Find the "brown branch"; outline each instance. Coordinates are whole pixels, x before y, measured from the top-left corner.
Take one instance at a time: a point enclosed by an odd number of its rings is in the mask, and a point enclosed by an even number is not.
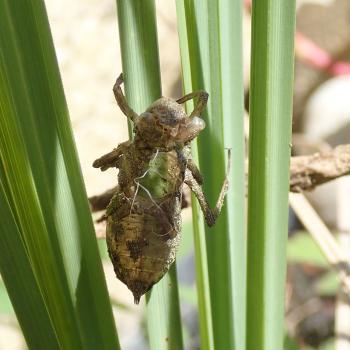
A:
[[[290,192],[296,192],[309,191],[313,189],[317,186],[345,175],[350,175],[350,144],[345,145],[341,145],[329,151],[318,153],[308,156],[297,156],[291,158],[290,175]]]
[[[116,186],[112,188],[99,195],[93,196],[94,197],[89,197],[90,208],[92,212],[100,211],[106,209],[106,208],[115,192],[117,191],[118,187],[119,186]]]
[[[322,184],[345,175],[350,175],[350,144],[345,145],[340,145],[332,150],[318,153],[308,156],[296,156],[291,158],[290,173],[290,192],[296,192],[309,191]],[[114,187],[99,195],[91,197],[89,199],[91,210],[93,212],[104,210],[107,206],[113,195],[117,191],[117,186]],[[182,208],[187,207],[186,195],[183,195],[183,199]]]
[[[91,212],[95,212],[105,210],[107,206],[112,198],[115,192],[118,190],[118,186],[116,186],[112,188],[99,195],[94,196],[88,198],[90,205]],[[187,198],[187,196],[183,191],[181,199],[181,208],[183,209],[188,207],[189,205]]]

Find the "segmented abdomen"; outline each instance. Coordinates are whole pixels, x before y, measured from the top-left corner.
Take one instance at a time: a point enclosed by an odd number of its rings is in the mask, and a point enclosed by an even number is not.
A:
[[[180,198],[177,196],[172,196],[157,202],[153,200],[138,196],[132,201],[126,198],[122,193],[117,193],[117,205],[112,212],[108,215],[107,226],[107,242],[109,254],[113,263],[117,277],[127,285],[134,295],[135,303],[138,303],[141,296],[145,293],[156,283],[161,279],[175,259],[176,251],[180,241],[180,227],[181,223],[180,214]]]

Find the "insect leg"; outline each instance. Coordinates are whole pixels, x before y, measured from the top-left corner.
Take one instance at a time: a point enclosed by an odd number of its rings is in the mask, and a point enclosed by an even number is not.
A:
[[[199,170],[197,166],[192,159],[188,159],[187,162],[187,167],[188,169],[192,174],[194,178],[200,186],[201,185],[203,184],[203,177]]]
[[[121,84],[123,83],[123,73],[121,73],[119,77],[117,79],[115,84],[113,88],[113,93],[114,91],[115,98],[122,112],[132,121],[134,121],[134,120],[138,115],[128,104],[124,95],[121,88]]]
[[[176,101],[177,103],[181,104],[187,101],[196,97],[198,97],[198,101],[189,117],[191,118],[195,116],[200,116],[202,112],[206,106],[208,99],[209,95],[206,91],[202,90],[199,90],[186,95]]]
[[[122,143],[116,148],[114,149],[110,152],[97,159],[93,162],[93,167],[102,169],[100,171],[104,171],[111,167],[117,167],[117,162],[120,156],[124,153],[125,147],[126,146],[131,143],[129,142],[131,141],[127,141],[123,143]]]
[[[207,225],[210,227],[214,225],[221,211],[228,188],[229,182],[228,177],[230,170],[231,153],[229,149],[228,156],[228,163],[226,175],[223,183],[221,189],[220,193],[215,206],[212,210],[210,207],[205,195],[201,186],[197,181],[192,173],[189,169],[186,169],[185,176],[185,183],[189,186],[191,190],[195,195],[199,203],[205,218]]]

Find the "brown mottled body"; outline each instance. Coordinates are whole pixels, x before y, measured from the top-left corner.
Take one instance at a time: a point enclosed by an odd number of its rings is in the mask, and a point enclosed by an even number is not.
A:
[[[181,227],[181,203],[182,185],[184,180],[186,165],[183,161],[179,161],[176,151],[162,152],[163,156],[167,159],[167,171],[163,175],[167,185],[159,199],[156,193],[149,193],[153,198],[143,191],[136,193],[137,185],[127,179],[138,179],[148,170],[156,170],[150,166],[150,159],[144,159],[141,163],[139,157],[131,157],[137,150],[133,149],[133,144],[129,144],[131,155],[126,151],[124,157],[126,157],[124,161],[129,167],[126,172],[126,165],[120,168],[119,177],[119,184],[122,184],[121,190],[115,193],[107,210],[107,227],[106,236],[108,249],[117,277],[127,285],[129,289],[133,291],[135,302],[156,283],[161,279],[175,259],[178,246],[180,241]],[[130,169],[139,169],[139,170],[130,177]]]
[[[201,188],[202,176],[191,158],[189,143],[204,127],[204,121],[198,116],[206,105],[208,94],[203,91],[195,92],[185,96],[177,101],[164,97],[156,101],[141,115],[137,115],[128,105],[120,87],[123,79],[121,74],[113,89],[120,108],[134,124],[135,139],[119,145],[116,149],[96,160],[93,165],[103,170],[113,167],[119,168],[118,181],[118,188],[107,208],[107,229],[106,234],[108,251],[118,278],[125,283],[134,295],[135,304],[139,302],[140,297],[162,278],[174,261],[181,234],[181,197],[183,184],[186,183],[197,197],[208,225],[213,225],[221,210],[228,187],[228,181],[226,177],[214,210],[209,207]],[[181,103],[198,96],[198,102],[190,116],[187,116]]]
[[[107,230],[107,241],[109,254],[113,263],[116,274],[119,279],[127,285],[129,289],[133,292],[136,304],[139,298],[161,279],[175,259],[176,253],[180,240],[180,211],[177,207],[179,203],[171,203],[175,206],[168,213],[174,212],[174,227],[169,229],[166,225],[160,225],[157,215],[148,211],[149,201],[141,197],[136,199],[135,204],[137,208],[134,213],[123,215],[117,212],[113,215],[108,215]],[[124,194],[120,194],[122,198]]]

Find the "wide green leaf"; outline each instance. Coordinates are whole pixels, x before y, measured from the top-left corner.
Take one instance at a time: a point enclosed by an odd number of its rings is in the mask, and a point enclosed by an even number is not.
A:
[[[283,348],[284,293],[286,266],[286,246],[288,226],[289,159],[290,155],[293,79],[293,57],[295,14],[295,0],[261,0],[253,2],[252,29],[252,44],[250,106],[249,178],[248,201],[248,234],[247,307],[247,350],[278,350]]]
[[[29,347],[33,349],[43,349],[47,348],[54,349],[60,349],[59,342],[56,336],[49,314],[44,303],[42,295],[34,274],[31,268],[31,264],[15,218],[13,214],[4,189],[3,181],[0,182],[0,213],[1,217],[0,226],[1,233],[0,246],[0,271],[7,290],[10,296],[20,324]],[[37,322],[33,322],[33,315],[36,315]]]
[[[232,149],[232,167],[235,171],[230,174],[230,188],[227,203],[214,227],[210,229],[203,224],[203,217],[194,205],[194,219],[196,258],[197,282],[200,319],[201,345],[204,349],[221,348],[244,348],[245,286],[244,164],[243,103],[241,20],[242,5],[240,1],[207,1],[197,2],[189,0],[177,0],[179,32],[185,93],[195,90],[203,89],[209,92],[208,106],[204,116],[207,125],[205,131],[198,137],[198,152],[200,166],[205,178],[204,189],[211,205],[215,203],[225,175],[225,147]]]
[[[125,90],[128,103],[138,113],[143,112],[153,102],[161,96],[161,89],[158,46],[154,0],[131,1],[125,0],[117,0],[118,18],[123,71],[125,82]],[[174,263],[168,273],[152,289],[147,296],[147,323],[149,340],[151,349],[182,349],[183,345],[176,273],[176,267]]]
[[[42,301],[45,305],[60,346],[65,349],[96,348],[108,349],[119,347],[112,313],[97,247],[95,235],[74,142],[45,8],[42,1],[12,1],[2,0],[0,4],[0,21],[2,25],[0,32],[0,100],[1,112],[0,129],[1,133],[0,148],[4,172],[1,178],[17,229],[13,228],[23,242],[34,275],[42,295]],[[45,319],[32,319],[39,326]],[[10,295],[13,302],[17,297]],[[1,269],[9,269],[5,264]]]

